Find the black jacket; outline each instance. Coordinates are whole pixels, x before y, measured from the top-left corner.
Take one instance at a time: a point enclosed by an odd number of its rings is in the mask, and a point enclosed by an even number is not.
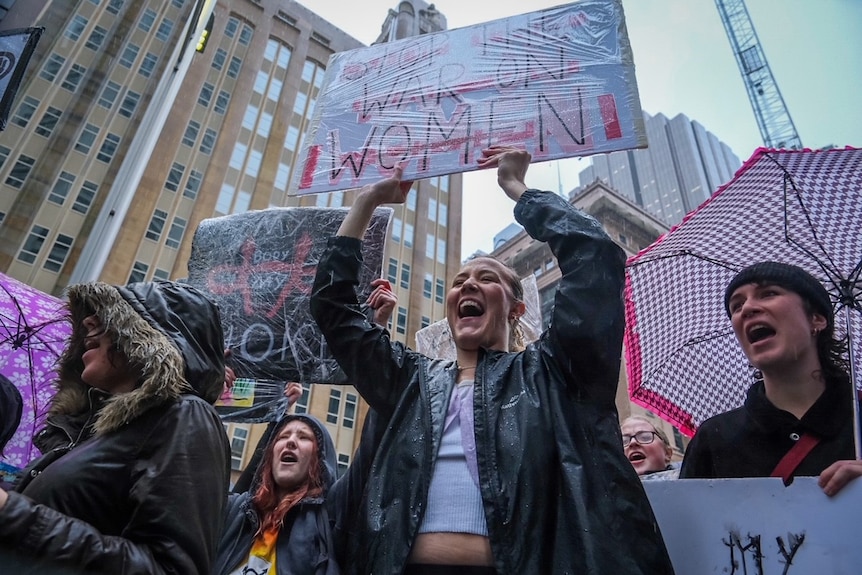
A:
[[[32,463],[0,512],[0,556],[5,568],[16,573],[209,574],[221,524],[228,485],[228,446],[223,427],[210,402],[217,396],[224,380],[223,341],[217,307],[194,289],[167,281],[118,287],[98,283],[73,286],[69,291],[69,307],[75,328],[59,366],[58,390],[51,403],[47,426],[36,438],[44,455]],[[110,396],[81,382],[84,335],[83,318],[94,312],[117,341],[117,347],[141,375],[135,390]]]
[[[624,256],[595,220],[581,213],[553,193],[528,190],[516,205],[515,216],[533,238],[549,243],[563,272],[550,329],[522,353],[481,352],[475,378],[474,417],[479,478],[496,570],[502,574],[603,574],[672,573],[672,568],[642,485],[623,453],[615,403],[623,328],[622,297]],[[364,490],[352,495],[361,499],[355,516],[341,519],[350,531],[351,550],[348,561],[357,573],[400,575],[423,517],[431,475],[456,374],[453,362],[427,358],[390,339],[383,329],[370,325],[358,308],[355,292],[361,256],[359,240],[336,236],[319,264],[311,301],[312,312],[338,362],[385,425],[377,426],[382,435]]]
[[[326,492],[319,497],[304,499],[287,513],[276,543],[276,565],[278,575],[336,575],[340,572],[335,558],[328,514],[324,504]],[[228,575],[247,559],[261,521],[250,500],[260,480],[260,474],[270,471],[258,466],[251,489],[246,493],[231,493],[226,513],[225,526],[219,544],[213,575]],[[285,415],[274,429],[267,450],[278,435],[280,429],[289,422],[299,418],[314,430],[317,439],[320,467],[327,491],[336,478],[336,452],[330,435],[321,422],[307,414]]]
[[[779,462],[795,443],[794,438],[810,432],[821,440],[797,467],[793,476],[817,476],[827,467],[836,461],[855,459],[851,389],[849,381],[829,381],[824,392],[801,419],[776,407],[767,399],[763,382],[759,381],[749,388],[744,406],[708,419],[699,428],[687,449],[680,474],[680,478],[724,478],[769,477]]]

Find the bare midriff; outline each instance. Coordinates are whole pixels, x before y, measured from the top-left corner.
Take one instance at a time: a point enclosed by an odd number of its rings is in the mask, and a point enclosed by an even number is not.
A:
[[[486,536],[463,533],[436,532],[420,534],[416,537],[408,559],[408,563],[415,563],[445,565],[483,566],[493,566],[493,559],[489,540]]]

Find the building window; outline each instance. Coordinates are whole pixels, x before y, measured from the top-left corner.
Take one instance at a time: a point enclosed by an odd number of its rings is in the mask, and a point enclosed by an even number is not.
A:
[[[85,181],[82,186],[76,199],[72,207],[73,210],[83,214],[87,213],[98,190],[98,185],[90,181]]]
[[[392,223],[392,228],[391,235],[392,241],[397,243],[401,243],[402,227],[402,220],[399,218],[393,218]]]
[[[140,47],[134,44],[129,43],[125,48],[119,60],[119,64],[127,68],[131,69],[140,51]]]
[[[166,270],[158,268],[153,272],[153,280],[159,280],[166,281],[170,278],[170,273]]]
[[[389,261],[387,278],[390,284],[395,285],[397,281],[398,263],[396,259],[390,257]]]
[[[436,287],[436,292],[435,299],[437,303],[443,304],[444,300],[445,282],[441,279],[437,279],[435,287]]]
[[[46,269],[53,272],[59,272],[63,265],[75,238],[59,233],[49,253],[43,266]]]
[[[106,11],[112,14],[117,15],[122,7],[125,0],[110,0],[106,8]]]
[[[127,118],[131,118],[140,100],[141,96],[140,94],[128,89],[121,105],[118,114]]]
[[[111,108],[118,97],[121,87],[118,83],[108,80],[105,85],[98,101],[99,105],[107,109]]]
[[[143,13],[140,21],[138,27],[144,32],[148,33],[151,29],[154,23],[157,16],[156,12],[148,7]]]
[[[202,86],[197,102],[204,107],[208,107],[212,99],[214,88],[213,84],[206,82]]]
[[[446,260],[446,240],[438,237],[437,242],[437,262],[441,264],[445,264]]]
[[[220,90],[215,103],[214,107],[214,111],[219,114],[224,115],[230,100],[230,94],[224,90]]]
[[[310,397],[310,386],[305,384],[301,384],[302,390],[301,395],[295,404],[294,409],[294,413],[300,414],[301,413],[306,413],[308,410],[309,401]]]
[[[397,316],[396,329],[397,333],[402,334],[406,334],[407,318],[407,309],[403,307],[399,306],[397,310]]]
[[[433,283],[433,278],[430,273],[426,273],[425,276],[423,286],[423,296],[427,299],[431,299],[432,295]]]
[[[90,152],[99,132],[99,128],[93,124],[87,123],[83,129],[74,148],[75,150],[84,154],[88,154]]]
[[[346,393],[345,398],[345,406],[343,420],[343,426],[350,429],[354,428],[356,415],[357,401],[357,395],[350,393]]]
[[[248,437],[248,429],[235,424],[231,441],[231,470],[241,470],[242,468],[243,457],[247,443]]]
[[[415,188],[411,188],[408,194],[406,202],[408,209],[415,212],[416,207],[417,197],[417,193]]]
[[[26,127],[38,107],[40,102],[36,99],[29,96],[25,96],[11,120],[12,123],[24,128]]]
[[[164,186],[167,190],[175,192],[177,191],[185,169],[186,167],[174,161],[170,170]]]
[[[107,163],[111,161],[118,147],[121,140],[120,136],[108,132],[97,156],[97,160]]]
[[[425,256],[429,259],[434,259],[435,236],[432,234],[426,234],[426,247]]]
[[[676,447],[680,452],[685,453],[685,446],[682,434],[680,432],[676,427],[673,427],[673,431],[674,441]]]
[[[16,189],[20,189],[35,164],[35,158],[30,157],[23,154],[18,157],[18,158],[11,170],[5,181],[6,184]]]
[[[231,59],[227,72],[227,76],[231,78],[237,78],[242,64],[242,60],[234,56]]]
[[[167,212],[159,209],[155,209],[147,230],[145,236],[146,238],[157,242],[159,241],[167,219]]]
[[[402,263],[401,270],[401,277],[400,286],[405,289],[409,289],[410,273],[410,265],[406,263]]]
[[[144,77],[149,78],[156,66],[158,60],[158,56],[150,52],[148,52],[145,56],[138,71],[138,73]]]
[[[428,219],[432,222],[436,223],[437,213],[437,201],[432,198],[428,198]]]
[[[239,39],[239,43],[243,45],[248,46],[253,36],[253,30],[249,25],[244,24],[241,31]]]
[[[234,17],[230,17],[226,25],[225,30],[225,35],[230,38],[236,37],[235,36],[239,26],[239,20]]]
[[[443,226],[447,226],[448,210],[447,205],[443,203],[439,203],[438,221],[439,225]]]
[[[338,477],[340,477],[346,472],[349,467],[350,461],[350,455],[342,453],[338,453],[337,460],[337,468]]]
[[[70,192],[75,180],[75,175],[62,170],[54,186],[48,196],[48,201],[59,205],[63,205]]]
[[[61,110],[50,105],[43,115],[39,123],[35,129],[35,133],[41,136],[48,137],[51,135],[62,114]]]
[[[18,255],[18,260],[31,264],[36,260],[49,232],[48,229],[38,225],[33,225],[29,234],[23,246]]]
[[[224,64],[227,59],[227,53],[223,48],[218,48],[215,53],[213,59],[212,66],[215,70],[220,71],[223,69]]]
[[[334,424],[338,424],[338,416],[340,409],[341,399],[342,393],[340,389],[335,388],[331,388],[328,408],[326,418],[327,423]]]
[[[190,147],[194,146],[196,140],[200,130],[201,124],[193,120],[190,120],[185,131],[182,141],[183,145],[189,146]]]
[[[167,247],[178,249],[182,240],[187,225],[187,221],[183,218],[175,217],[173,221],[165,243]]]
[[[94,51],[97,51],[102,45],[107,34],[107,30],[98,25],[94,27],[94,28],[84,46]]]
[[[61,87],[71,92],[75,92],[82,79],[86,72],[86,68],[78,64],[72,64],[64,80],[61,84]]]
[[[50,82],[54,81],[65,62],[65,58],[53,53],[52,53],[43,66],[40,72],[40,77]]]
[[[212,153],[216,139],[217,134],[215,130],[207,128],[204,133],[201,144],[199,149],[201,153],[208,155]]]
[[[324,36],[316,32],[312,32],[312,36],[311,36],[313,40],[325,46],[329,46],[330,44],[330,40]]]
[[[413,248],[414,229],[414,225],[405,223],[404,230],[403,242],[405,247],[409,248]]]
[[[136,261],[134,264],[127,283],[133,283],[145,281],[149,265],[139,261]]]
[[[8,148],[4,146],[0,145],[0,167],[2,167],[5,163],[9,156],[11,152],[12,151]]]
[[[174,25],[173,21],[167,18],[164,18],[161,23],[155,35],[157,39],[166,42],[170,39],[170,35]]]
[[[430,320],[431,319],[426,316],[422,316],[421,319],[421,325],[419,329],[424,328],[429,326],[431,322]]]
[[[196,198],[200,188],[202,180],[202,173],[196,170],[191,170],[183,194],[183,196],[193,200]]]
[[[85,29],[88,23],[87,19],[80,15],[75,15],[67,27],[64,33],[65,36],[73,41],[77,41]]]

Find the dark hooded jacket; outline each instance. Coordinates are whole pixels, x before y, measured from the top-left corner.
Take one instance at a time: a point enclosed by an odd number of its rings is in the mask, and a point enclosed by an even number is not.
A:
[[[68,291],[73,333],[59,364],[57,392],[50,405],[46,428],[37,435],[37,444],[45,455],[31,463],[0,513],[0,556],[5,568],[14,573],[194,574],[209,575],[219,535],[228,484],[229,447],[223,427],[211,403],[218,395],[224,380],[223,337],[217,307],[194,288],[170,282],[155,282],[116,287],[100,283],[72,286]],[[95,313],[132,370],[140,375],[135,390],[111,395],[86,385],[81,379],[86,333],[82,319]]]
[[[308,497],[302,500],[289,511],[285,517],[276,542],[276,565],[278,575],[336,575],[340,572],[334,554],[329,518],[324,502],[326,494],[336,478],[336,452],[330,435],[321,422],[306,413],[284,416],[274,430],[266,449],[270,448],[282,428],[291,421],[298,419],[309,425],[315,433],[325,493],[318,497]],[[230,494],[226,513],[224,530],[220,539],[213,575],[226,575],[232,572],[247,559],[260,525],[260,518],[252,503],[252,497],[261,480],[261,474],[271,471],[258,466],[251,488],[248,492]]]
[[[516,218],[533,238],[547,242],[558,260],[562,275],[550,328],[523,352],[480,351],[474,386],[474,422],[479,481],[496,570],[501,574],[668,574],[673,569],[643,488],[630,463],[624,457],[615,400],[619,372],[623,326],[623,254],[594,219],[578,211],[554,193],[528,190],[515,206]],[[375,424],[382,437],[363,489],[354,489],[352,497],[361,501],[337,520],[348,530],[348,561],[352,572],[379,575],[401,574],[426,510],[427,494],[456,372],[454,362],[430,359],[390,340],[384,330],[370,324],[359,310],[355,291],[361,259],[360,242],[354,238],[335,237],[319,264],[311,301],[312,312],[338,362],[380,419]]]

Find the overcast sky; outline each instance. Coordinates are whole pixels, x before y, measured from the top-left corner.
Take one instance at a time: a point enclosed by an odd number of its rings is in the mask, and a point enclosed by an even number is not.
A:
[[[664,113],[669,118],[681,112],[724,140],[744,162],[762,142],[745,88],[723,27],[714,0],[623,0],[627,26],[634,55],[641,106],[650,114]],[[802,142],[807,147],[862,145],[862,0],[747,0],[746,4],[760,42]],[[511,202],[497,189],[492,173],[472,172],[465,174],[462,257],[480,250],[491,251],[493,236],[513,221]],[[346,9],[343,0],[307,0],[300,2],[367,45],[376,40],[388,10],[397,6],[399,0],[363,0]],[[559,0],[437,0],[434,4],[446,17],[451,29],[559,5]],[[532,165],[526,181],[530,186],[558,190],[560,179],[565,194],[578,184],[578,172],[588,165],[588,160],[574,159]]]

